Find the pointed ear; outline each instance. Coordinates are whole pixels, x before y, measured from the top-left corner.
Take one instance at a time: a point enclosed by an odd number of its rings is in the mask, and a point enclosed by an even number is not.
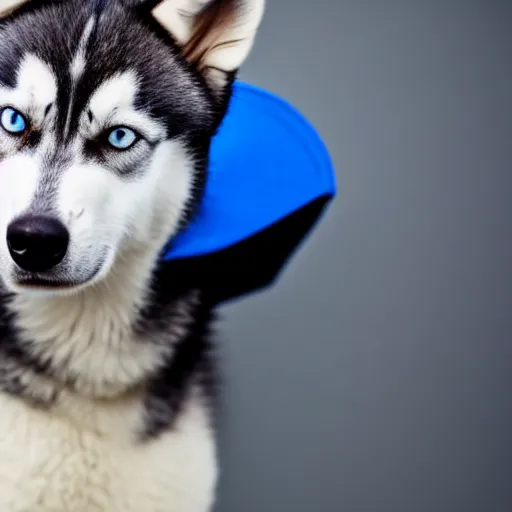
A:
[[[255,36],[263,16],[265,0],[162,0],[152,11],[154,18],[181,44],[183,56],[203,72],[212,87],[222,87],[230,74],[238,70],[247,57],[252,47]]]
[[[0,0],[0,18],[7,16],[14,10],[27,2],[29,0]]]

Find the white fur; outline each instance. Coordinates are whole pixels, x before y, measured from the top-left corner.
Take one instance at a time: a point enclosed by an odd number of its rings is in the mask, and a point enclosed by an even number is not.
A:
[[[17,152],[19,141],[16,137],[9,136],[0,128],[0,139],[1,149],[8,155],[0,163],[0,232],[5,233],[9,223],[29,206],[36,190],[41,170],[41,155],[29,155]],[[30,116],[32,122],[38,127],[42,128],[45,110],[48,105],[55,101],[57,93],[57,81],[49,66],[35,56],[29,54],[23,59],[17,74],[17,86],[13,89],[0,87],[0,106],[9,105],[21,111],[23,115]],[[12,265],[5,241],[2,239],[0,246],[0,264],[4,269]]]
[[[192,320],[191,311],[184,310],[159,350],[155,348],[154,340],[135,339],[132,327],[135,313],[149,292],[147,284],[158,251],[177,226],[192,186],[192,165],[178,141],[166,141],[158,145],[145,171],[137,179],[126,180],[99,166],[82,163],[78,155],[63,174],[58,189],[58,210],[71,234],[70,258],[73,263],[73,277],[78,279],[99,263],[103,267],[96,279],[66,295],[18,289],[9,279],[11,263],[4,240],[0,245],[0,266],[5,283],[17,291],[13,305],[21,337],[33,342],[33,355],[52,358],[58,369],[59,381],[27,373],[19,375],[20,383],[37,390],[38,398],[46,400],[58,392],[60,398],[50,413],[32,407],[18,399],[0,393],[0,510],[15,512],[206,512],[211,507],[216,479],[215,447],[205,408],[198,396],[190,397],[176,427],[151,442],[141,443],[136,438],[143,427],[142,391],[135,386],[146,371],[156,369],[173,347],[173,341],[181,338]],[[99,130],[112,123],[133,125],[148,137],[162,136],[162,128],[150,118],[134,112],[132,104],[136,89],[136,78],[127,73],[108,82],[93,95],[90,106]],[[42,168],[40,156],[18,153],[14,152],[0,164],[0,228],[4,232],[9,222],[31,203]],[[19,76],[18,86],[12,93],[13,105],[25,112],[40,112],[52,97],[49,76],[41,62],[29,57]],[[27,69],[42,71],[39,76],[46,79],[41,90],[34,86]],[[82,136],[92,135],[95,129],[84,123]],[[73,379],[72,389],[61,386],[67,377]]]
[[[31,202],[37,186],[41,164],[40,159],[21,154],[18,154],[13,157],[0,162],[0,227],[4,233],[9,222],[28,207]],[[6,255],[6,246],[2,246]]]
[[[129,125],[134,127],[150,140],[165,136],[163,128],[148,115],[144,115],[142,112],[134,110],[133,105],[138,86],[136,75],[132,72],[128,71],[105,81],[92,96],[89,102],[89,108],[95,117],[91,124],[87,117],[87,108],[83,115],[81,126],[84,136],[92,137],[107,126]]]
[[[137,91],[137,77],[131,72],[111,78],[94,93],[88,106],[94,115],[91,123],[86,108],[76,137],[69,151],[70,162],[59,177],[56,205],[60,218],[70,232],[67,277],[82,283],[70,291],[35,291],[18,286],[13,280],[14,263],[10,259],[4,236],[0,238],[0,271],[3,281],[15,294],[13,305],[21,339],[31,342],[32,356],[53,360],[57,379],[20,371],[19,382],[37,393],[42,402],[56,395],[57,401],[49,411],[27,404],[22,400],[0,392],[0,512],[208,512],[211,508],[217,476],[214,438],[200,394],[193,389],[174,428],[143,444],[138,439],[145,417],[139,380],[146,371],[157,369],[193,320],[194,297],[188,297],[165,343],[137,338],[132,328],[137,310],[147,297],[149,280],[159,249],[177,228],[193,186],[192,162],[179,140],[158,142],[165,138],[164,128],[154,120],[134,110],[133,101]],[[52,114],[44,115],[46,107],[56,99],[57,81],[50,68],[35,56],[27,56],[19,71],[15,90],[0,89],[0,105],[10,104],[28,117],[44,133],[39,153],[19,153],[16,138],[0,133],[3,160],[0,164],[0,233],[5,233],[8,224],[31,204],[42,172],[42,153],[52,145]],[[85,163],[79,154],[85,140],[114,125],[128,125],[158,144],[142,173],[127,179],[98,164]],[[206,64],[228,72],[238,67],[247,56],[263,11],[263,0],[246,0],[236,25],[221,36],[218,49],[210,53]],[[167,0],[155,14],[183,44],[190,37],[191,17],[197,15],[202,2]],[[76,79],[83,71],[85,63],[79,47],[71,68]],[[23,1],[0,0],[0,15]],[[89,280],[90,273],[99,267],[99,273]],[[81,40],[87,41],[89,24]],[[238,40],[229,46],[221,43]]]
[[[0,163],[0,232],[5,233],[9,223],[29,207],[36,190],[40,175],[42,162],[41,153],[34,155],[30,155],[18,152],[19,139],[7,134],[0,127],[0,147],[6,156]],[[15,88],[0,87],[0,107],[10,106],[16,108],[38,128],[43,129],[51,119],[51,114],[45,119],[45,109],[56,100],[57,92],[57,80],[50,67],[35,55],[27,54],[22,61],[17,72],[17,83]],[[0,243],[0,264],[4,268],[11,266],[10,259],[5,242]],[[47,136],[48,144],[42,144],[43,152],[50,142]]]
[[[164,139],[165,129],[148,116],[134,110],[133,103],[137,89],[137,77],[130,71],[107,80],[95,93],[83,113],[79,135],[72,150],[76,153],[72,162],[62,173],[58,187],[57,206],[60,216],[70,233],[70,243],[68,254],[70,273],[66,278],[80,283],[86,281],[91,284],[105,277],[123,249],[142,246],[153,256],[176,229],[193,186],[193,164],[178,140],[164,141],[158,144],[143,172],[135,179],[122,178],[100,165],[82,162],[80,155],[82,140],[94,137],[110,126],[126,125],[134,128],[150,140]],[[51,143],[51,126],[46,126],[47,144],[42,143],[39,153],[29,155],[15,152],[17,139],[5,134],[0,135],[7,145],[12,144],[13,156],[2,161],[0,169],[0,228],[4,233],[9,223],[26,210],[31,203],[43,169],[41,156]],[[20,70],[17,87],[12,91],[0,90],[0,101],[6,97],[14,107],[42,118],[46,105],[56,98],[56,80],[47,66],[34,56],[27,56]],[[0,241],[0,263],[7,272],[3,272],[6,283],[15,290],[20,290],[11,277],[15,269],[5,241]],[[92,124],[88,119],[87,110],[92,111],[94,117]],[[40,77],[41,87],[37,88],[37,77]]]
[[[0,0],[0,16],[4,16],[10,13],[10,12],[26,2],[28,0]]]
[[[143,244],[152,256],[165,242],[169,235],[175,231],[192,186],[192,169],[178,143],[169,141],[159,145],[154,154],[150,166],[141,177],[133,180],[124,180],[97,165],[75,164],[63,174],[58,197],[58,208],[71,234],[69,253],[74,269],[74,278],[89,274],[100,264],[101,270],[97,277],[104,277],[114,263],[114,257],[123,245],[134,247],[136,242]]]
[[[71,279],[85,284],[74,289],[72,298],[67,291],[55,296],[55,291],[34,293],[19,287],[10,278],[14,263],[10,260],[5,240],[1,243],[0,258],[4,280],[11,288],[22,292],[17,295],[13,307],[17,313],[21,336],[34,341],[33,354],[44,359],[51,356],[57,365],[66,369],[67,374],[73,375],[80,393],[97,397],[111,397],[123,392],[150,370],[157,368],[164,355],[149,344],[133,339],[132,327],[135,313],[146,297],[148,280],[158,251],[177,227],[192,188],[192,164],[178,141],[165,141],[156,146],[150,163],[139,178],[124,179],[99,165],[82,163],[78,156],[61,177],[57,193],[57,208],[70,233],[70,246],[68,250]],[[162,128],[148,117],[133,110],[133,101],[136,91],[136,77],[129,72],[110,80],[101,86],[92,97],[88,108],[94,113],[94,123],[89,126],[83,121],[84,137],[92,136],[109,125],[130,124],[149,137],[163,136]],[[31,203],[41,167],[37,156],[16,155],[4,162],[0,168],[0,226],[4,231],[8,224]],[[23,172],[13,172],[13,167],[19,167]],[[182,318],[187,323],[187,313]]]
[[[87,44],[89,40],[95,25],[96,21],[94,18],[90,18],[86,25],[79,43],[78,48],[70,66],[71,75],[75,81],[79,79],[81,75],[82,75],[86,65],[86,61],[85,57]]]
[[[47,105],[55,101],[57,94],[57,81],[55,76],[49,66],[35,55],[27,54],[21,63],[17,73],[17,83],[15,89],[0,87],[0,106],[11,106],[21,111],[25,116],[29,116],[32,121],[39,127],[43,121],[45,109]]]
[[[71,100],[67,115],[66,125],[64,131],[65,135],[69,133],[70,125],[72,117],[72,107],[74,99],[76,95],[76,89],[78,81],[85,70],[86,62],[85,56],[87,44],[94,28],[96,21],[92,16],[88,21],[81,36],[76,53],[70,65],[70,70],[72,82],[71,86],[70,95]]]
[[[70,296],[49,297],[45,294],[18,294],[12,307],[18,314],[22,337],[34,341],[31,353],[44,359],[51,356],[58,369],[58,376],[65,381],[70,376],[74,377],[73,387],[81,395],[96,398],[115,398],[136,385],[147,372],[156,370],[162,364],[164,356],[173,351],[173,343],[182,338],[192,321],[193,310],[183,308],[172,332],[166,332],[166,342],[155,348],[155,339],[146,340],[133,334],[133,322],[137,307],[147,292],[145,285],[153,260],[148,251],[141,251],[133,248],[134,253],[122,255],[115,267],[104,280],[93,286],[86,287]],[[42,380],[40,386],[46,385]]]
[[[71,422],[57,415],[49,415],[36,409],[30,409],[16,399],[0,394],[0,510],[7,512],[205,512],[211,508],[216,480],[216,469],[213,435],[207,421],[204,408],[198,398],[192,398],[174,430],[147,444],[136,444],[124,434],[137,420],[137,404],[126,400],[108,408],[99,403],[82,407],[82,412],[87,411],[89,416],[110,428],[111,434],[107,436]]]

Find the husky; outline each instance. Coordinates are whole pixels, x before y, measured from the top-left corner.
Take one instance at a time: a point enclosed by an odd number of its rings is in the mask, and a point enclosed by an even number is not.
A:
[[[168,240],[185,229],[200,204],[207,175],[210,142],[225,115],[236,73],[248,55],[264,12],[264,0],[5,0],[0,3],[0,429],[0,511],[5,512],[208,512],[213,506],[218,473],[214,421],[216,373],[210,335],[214,306],[206,290],[175,280],[161,263],[160,255]]]

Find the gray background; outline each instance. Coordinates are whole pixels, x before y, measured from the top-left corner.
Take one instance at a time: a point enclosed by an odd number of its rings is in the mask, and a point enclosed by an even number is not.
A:
[[[512,140],[512,1],[382,2],[327,0],[268,0],[268,12],[255,49],[241,77],[282,95],[302,110],[318,128],[330,148],[337,170],[340,197],[273,289],[225,308],[221,328],[226,377],[224,394],[227,414],[223,422],[221,450],[222,474],[218,512],[380,512],[512,512],[512,242]]]

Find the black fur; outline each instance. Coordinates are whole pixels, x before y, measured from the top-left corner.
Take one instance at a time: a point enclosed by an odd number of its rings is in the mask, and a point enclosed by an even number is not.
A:
[[[199,304],[194,314],[194,322],[187,334],[176,346],[173,356],[165,366],[155,375],[151,378],[148,384],[148,391],[144,403],[146,411],[145,429],[142,435],[143,439],[152,438],[171,427],[181,411],[183,405],[194,387],[202,394],[205,404],[214,410],[216,403],[218,382],[214,360],[213,345],[210,331],[213,318],[213,312],[210,303]]]
[[[207,293],[169,287],[169,267],[163,264],[156,270],[153,278],[154,292],[146,308],[141,311],[133,326],[134,332],[143,338],[155,343],[168,343],[174,327],[180,323],[180,307],[193,304],[191,323],[182,337],[176,343],[171,356],[163,362],[160,369],[147,376],[142,384],[145,390],[142,398],[146,412],[145,427],[140,434],[141,440],[149,440],[172,427],[190,393],[194,389],[203,395],[205,406],[210,406],[212,422],[216,401],[218,383],[211,334],[214,304],[208,299]],[[21,398],[33,406],[50,410],[59,397],[58,391],[43,392],[37,388],[37,378],[52,379],[57,383],[55,390],[64,385],[73,391],[75,383],[72,374],[63,382],[58,368],[51,359],[43,360],[34,357],[31,350],[32,341],[21,338],[16,327],[16,316],[8,307],[12,297],[0,284],[0,391]]]
[[[200,200],[206,176],[210,139],[217,129],[226,110],[234,76],[230,76],[222,91],[210,91],[201,73],[181,57],[179,48],[173,39],[151,16],[147,4],[137,8],[120,0],[32,0],[0,24],[0,84],[15,87],[16,72],[25,54],[32,53],[48,63],[58,77],[58,95],[56,105],[59,129],[55,135],[61,138],[58,145],[60,151],[65,151],[69,133],[73,133],[86,103],[98,86],[111,76],[127,70],[135,70],[140,79],[138,95],[134,104],[165,125],[168,138],[180,137],[185,143],[188,151],[196,160],[195,194],[190,199],[186,221],[191,219]],[[129,178],[134,176],[143,169],[141,165],[148,157],[153,141],[138,143],[136,157],[126,162],[104,158],[104,140],[87,142],[86,153],[89,158],[110,164],[113,171]],[[78,83],[73,83],[69,66],[76,53],[87,22],[93,17],[97,20],[86,47],[86,67]],[[38,136],[32,136],[29,141],[33,148],[38,142]],[[69,130],[65,130],[70,110],[71,114]]]
[[[53,404],[56,398],[55,393],[46,394],[33,385],[38,377],[45,377],[51,373],[47,362],[34,359],[20,341],[19,333],[16,326],[16,315],[10,310],[9,305],[13,298],[12,294],[7,292],[0,282],[0,391],[24,399],[31,405],[44,408],[49,407]]]
[[[81,113],[95,89],[109,77],[128,69],[136,71],[140,81],[136,105],[166,126],[168,138],[178,137],[186,142],[187,151],[194,157],[196,174],[194,194],[188,206],[188,213],[182,227],[191,219],[201,198],[206,178],[210,141],[226,110],[233,77],[229,79],[224,90],[213,94],[200,73],[180,56],[179,48],[169,34],[159,26],[149,14],[149,4],[142,6],[127,5],[121,0],[32,0],[0,23],[0,83],[8,87],[15,87],[16,72],[26,53],[35,54],[52,68],[58,78],[58,96],[54,105],[47,105],[46,114],[55,107],[58,117],[58,144],[55,153],[46,155],[44,178],[39,184],[31,213],[36,213],[35,204],[49,212],[53,208],[55,192],[61,170],[66,164],[66,148],[69,133],[74,131]],[[188,284],[173,286],[172,266],[163,263],[155,271],[152,282],[153,292],[149,301],[140,311],[132,327],[135,334],[158,343],[169,343],[168,337],[181,325],[184,305],[192,309],[192,320],[169,357],[155,374],[147,375],[144,381],[136,384],[145,388],[146,429],[140,434],[144,440],[153,437],[172,425],[191,389],[199,389],[208,403],[213,403],[215,383],[210,328],[214,304],[204,291],[199,292]],[[20,397],[39,407],[51,408],[58,399],[58,392],[47,395],[38,392],[37,379],[54,379],[58,385],[74,389],[74,376],[68,373],[63,381],[61,370],[52,359],[40,360],[33,356],[32,340],[22,339],[16,328],[16,318],[9,306],[11,297],[0,283],[0,391]],[[92,16],[97,20],[86,47],[86,68],[77,83],[73,83],[69,68],[77,50],[87,22]],[[112,165],[112,170],[130,179],[138,170],[151,149],[152,140],[140,145],[139,157],[128,165]],[[86,152],[87,158],[105,160],[101,140],[87,142]],[[28,151],[38,145],[40,137],[35,131],[29,135],[25,143]],[[71,124],[66,131],[70,111]]]
[[[66,119],[71,108],[71,132],[87,101],[98,85],[118,71],[136,69],[142,80],[136,104],[166,125],[168,137],[183,137],[196,165],[195,193],[190,202],[184,228],[200,202],[206,178],[210,141],[226,111],[234,74],[230,75],[224,90],[213,93],[200,73],[180,56],[177,45],[149,14],[150,3],[136,0],[33,0],[0,24],[0,84],[14,87],[16,71],[25,52],[34,53],[52,66],[59,78],[59,95],[55,104],[46,109],[56,108],[60,119],[60,139],[57,152],[46,157],[48,171],[37,192],[37,203],[50,210],[60,168],[66,165]],[[145,426],[140,434],[141,440],[147,440],[172,427],[190,393],[200,391],[207,405],[215,406],[218,382],[211,333],[214,307],[220,302],[266,285],[271,281],[296,245],[313,224],[325,204],[325,198],[321,198],[293,216],[253,238],[215,255],[185,261],[161,262],[154,271],[151,287],[152,292],[133,323],[133,333],[141,342],[168,345],[173,337],[173,349],[158,369],[135,384],[144,390]],[[59,398],[58,393],[44,393],[38,385],[38,379],[53,379],[60,386],[74,390],[76,377],[62,370],[52,359],[42,360],[33,357],[33,340],[22,339],[16,328],[17,320],[10,307],[11,297],[0,284],[0,392],[9,393],[40,407],[51,408]],[[78,84],[73,84],[68,70],[87,22],[92,15],[99,19],[86,47],[86,69]],[[87,148],[88,158],[104,158],[100,141],[89,141]],[[112,169],[129,179],[137,170],[114,165]],[[38,144],[37,133],[27,141],[28,148]],[[151,148],[149,142],[141,151],[137,164]]]

